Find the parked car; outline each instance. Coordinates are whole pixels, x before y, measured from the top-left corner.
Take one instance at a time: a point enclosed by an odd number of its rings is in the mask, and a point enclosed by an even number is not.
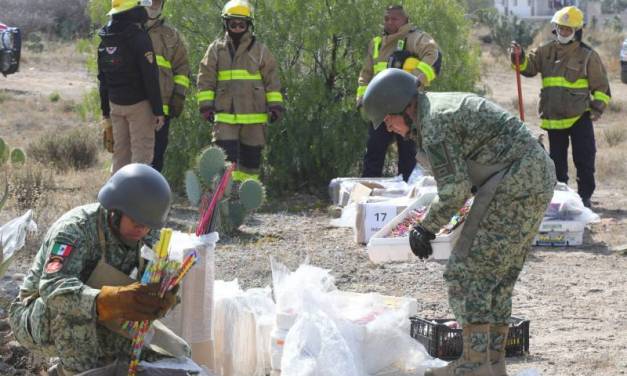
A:
[[[10,27],[4,24],[0,23],[0,72],[5,76],[17,72],[19,69],[21,46],[21,37],[20,30],[14,27]]]
[[[621,80],[622,82],[627,84],[627,38],[623,41],[622,48],[620,53],[621,67]]]

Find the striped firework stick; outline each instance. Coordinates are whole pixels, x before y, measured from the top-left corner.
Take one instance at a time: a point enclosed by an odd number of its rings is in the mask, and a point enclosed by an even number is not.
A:
[[[163,268],[166,267],[170,240],[172,235],[172,230],[168,228],[164,228],[161,232],[159,241],[156,246],[156,259],[150,263],[142,277],[142,282],[147,281],[151,283],[160,283],[163,275]],[[145,342],[145,336],[150,328],[151,324],[149,320],[134,323],[134,330],[131,343],[132,347],[131,359],[128,370],[128,376],[136,376],[142,349]]]

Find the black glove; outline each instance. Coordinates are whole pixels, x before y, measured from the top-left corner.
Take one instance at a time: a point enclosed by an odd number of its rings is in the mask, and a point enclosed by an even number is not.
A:
[[[525,56],[525,52],[523,48],[518,43],[513,41],[511,44],[510,49],[510,57],[512,64],[515,64],[516,60],[515,56],[515,52],[518,48],[520,51],[519,63],[522,64],[524,60]]]
[[[409,241],[412,252],[418,257],[422,260],[428,258],[433,252],[430,241],[436,238],[434,234],[427,230],[419,224],[416,224],[412,229],[409,234]]]
[[[273,105],[269,107],[268,111],[270,119],[270,123],[274,123],[278,121],[282,118],[283,113],[285,110],[282,106],[278,105]]]

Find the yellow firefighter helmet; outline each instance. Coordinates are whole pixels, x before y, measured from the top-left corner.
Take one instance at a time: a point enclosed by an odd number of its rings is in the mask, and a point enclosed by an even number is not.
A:
[[[578,8],[574,6],[569,6],[561,9],[556,12],[552,18],[551,23],[563,26],[570,27],[576,30],[581,29],[584,24],[584,15],[582,11]]]
[[[148,7],[152,5],[152,0],[112,0],[111,2],[112,6],[110,12],[109,10],[108,15],[112,15],[124,12],[140,6],[144,7]]]
[[[244,0],[231,0],[225,4],[221,15],[223,19],[237,18],[249,20],[249,21],[253,19],[253,9],[251,4]]]

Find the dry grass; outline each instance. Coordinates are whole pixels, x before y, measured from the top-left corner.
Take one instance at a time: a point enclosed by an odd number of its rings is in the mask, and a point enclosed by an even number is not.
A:
[[[28,148],[28,153],[30,157],[45,165],[51,166],[58,170],[64,171],[70,169],[85,169],[94,165],[97,163],[98,146],[96,132],[96,128],[78,128],[60,134],[56,132],[47,132],[37,140],[30,144]]]
[[[45,206],[48,196],[48,192],[54,188],[54,181],[52,172],[41,165],[30,161],[21,166],[11,168],[8,173],[9,177],[9,190],[11,198],[15,201],[16,208],[21,211],[28,209],[38,207],[42,204]]]

